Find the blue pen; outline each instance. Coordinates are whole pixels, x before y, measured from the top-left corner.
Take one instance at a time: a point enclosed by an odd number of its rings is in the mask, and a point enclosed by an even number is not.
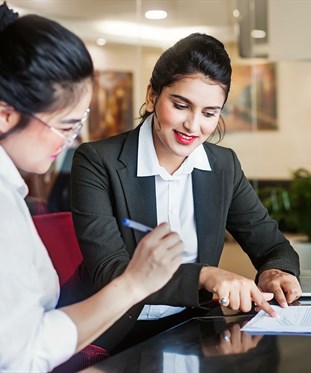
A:
[[[122,222],[124,226],[134,229],[135,229],[142,232],[148,232],[152,231],[152,228],[137,222],[131,220],[126,218],[124,218]]]

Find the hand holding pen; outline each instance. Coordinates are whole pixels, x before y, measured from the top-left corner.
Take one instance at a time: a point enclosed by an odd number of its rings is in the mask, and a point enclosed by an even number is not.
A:
[[[160,289],[168,282],[180,265],[182,261],[182,254],[184,246],[179,236],[176,232],[172,232],[168,223],[161,223],[153,229],[142,224],[131,221],[124,218],[123,224],[128,227],[149,233],[142,238],[138,244],[133,257],[130,262],[124,274],[130,275],[135,285],[135,291],[146,292],[146,296]],[[142,285],[137,287],[137,283]]]

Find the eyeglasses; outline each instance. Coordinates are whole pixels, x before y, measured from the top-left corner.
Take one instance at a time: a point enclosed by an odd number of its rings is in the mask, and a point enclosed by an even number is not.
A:
[[[76,122],[71,128],[62,130],[51,126],[36,116],[32,114],[25,114],[34,119],[35,119],[47,127],[53,132],[59,136],[64,140],[64,146],[66,147],[71,146],[73,142],[79,134],[83,126],[87,120],[89,116],[90,109],[88,108],[84,114],[80,121]]]

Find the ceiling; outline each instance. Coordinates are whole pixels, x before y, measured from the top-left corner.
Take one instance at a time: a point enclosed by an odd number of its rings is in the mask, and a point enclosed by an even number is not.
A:
[[[146,0],[7,0],[7,4],[22,15],[28,13],[35,13],[52,18],[60,22],[77,33],[86,41],[95,42],[97,38],[103,37],[109,42],[132,44],[140,43],[146,45],[164,46],[194,31],[207,32],[224,42],[235,41],[235,20],[233,16],[236,0],[158,0],[154,1]],[[144,16],[145,11],[151,9],[162,9],[167,11],[168,17],[163,20],[147,20]]]

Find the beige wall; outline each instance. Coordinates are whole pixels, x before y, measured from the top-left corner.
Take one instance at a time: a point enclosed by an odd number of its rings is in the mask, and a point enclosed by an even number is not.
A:
[[[275,131],[245,132],[227,134],[221,145],[232,147],[237,153],[241,161],[244,170],[248,178],[271,179],[284,179],[289,178],[292,170],[299,167],[311,168],[311,61],[282,61],[277,63],[277,91],[278,119],[279,129]],[[144,100],[145,91],[153,67],[162,49],[152,48],[141,48],[133,46],[117,45],[103,47],[88,46],[96,68],[105,70],[114,69],[124,71],[132,71],[134,75],[134,116],[138,116],[138,111]],[[236,58],[234,47],[229,46],[229,52],[235,62]],[[238,60],[242,63],[246,63],[247,61]],[[133,121],[133,126],[137,123]]]
[[[285,61],[277,63],[277,91],[278,121],[279,129],[276,131],[264,131],[249,133],[245,132],[243,133],[227,134],[225,139],[222,144],[233,148],[238,154],[246,174],[250,178],[261,178],[282,179],[290,177],[291,171],[299,167],[304,167],[311,170],[311,61]]]

